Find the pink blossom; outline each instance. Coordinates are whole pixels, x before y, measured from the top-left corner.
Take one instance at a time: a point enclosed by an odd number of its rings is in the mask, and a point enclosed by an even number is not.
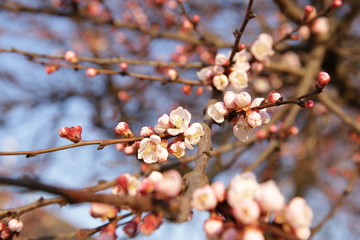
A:
[[[156,135],[152,135],[148,138],[144,138],[140,143],[140,147],[138,151],[138,157],[139,159],[143,159],[145,163],[154,163],[158,161],[161,161],[166,160],[168,156],[168,152],[165,148],[161,146],[161,138]]]
[[[254,128],[258,127],[262,125],[261,115],[257,112],[252,112],[251,114],[247,116],[247,123],[253,128]]]
[[[193,123],[191,126],[186,129],[184,133],[185,141],[185,146],[190,149],[193,149],[192,145],[197,145],[204,133],[203,128],[201,124],[199,123]]]
[[[228,112],[228,111],[224,103],[222,102],[218,102],[213,105],[210,105],[208,108],[207,113],[214,121],[218,123],[222,123],[224,121],[224,117]]]
[[[251,52],[257,60],[262,61],[268,60],[269,57],[275,54],[273,48],[272,50],[273,38],[268,34],[263,33],[259,35],[257,40],[253,43],[250,49]]]
[[[135,143],[129,146],[125,146],[124,149],[124,153],[127,155],[135,155],[137,152],[139,148],[139,146],[138,142],[135,142]]]
[[[248,85],[248,78],[247,74],[244,70],[238,69],[236,69],[236,70],[230,73],[229,76],[229,80],[232,86],[236,89],[240,90],[246,88]]]
[[[258,202],[262,211],[268,213],[276,212],[280,211],[284,208],[285,204],[285,199],[283,195],[281,193],[278,186],[277,185],[273,180],[269,180],[259,185],[259,189],[257,193],[256,194],[255,198]]]
[[[250,108],[253,108],[261,105],[261,103],[266,99],[262,98],[255,98],[252,102],[250,106]]]
[[[245,224],[250,224],[255,223],[258,219],[260,215],[260,209],[258,204],[251,198],[245,198],[240,201],[234,208],[233,206],[233,213],[234,217],[242,223]]]
[[[254,198],[259,187],[255,176],[252,172],[246,172],[244,173],[236,175],[232,180],[231,180],[228,192],[227,199],[228,202],[230,206],[234,208],[234,207],[238,206],[243,199],[247,199],[247,198],[251,199]]]
[[[287,222],[291,227],[296,228],[306,228],[310,227],[312,221],[313,215],[312,209],[307,204],[306,200],[300,197],[294,197],[289,203],[285,210],[285,217]]]
[[[237,94],[235,98],[235,103],[237,108],[239,109],[244,108],[250,105],[251,101],[251,97],[249,93],[245,92],[240,92],[242,93]]]
[[[182,187],[182,178],[179,172],[175,170],[170,170],[163,173],[163,178],[159,180],[155,183],[155,190],[157,193],[167,197],[174,197],[178,195],[181,191]]]
[[[229,81],[226,75],[222,74],[220,75],[218,75],[214,76],[213,81],[213,85],[214,85],[216,89],[221,91],[225,89],[228,86],[229,82]]]
[[[116,230],[116,228],[112,225],[114,224],[109,224],[107,225],[101,229],[100,233],[97,239],[98,240],[116,240],[117,237],[115,232]]]
[[[215,182],[211,184],[211,188],[212,188],[218,202],[220,202],[224,201],[225,197],[225,187],[223,183],[221,182]]]
[[[184,132],[188,127],[191,119],[191,115],[187,110],[182,108],[183,107],[178,107],[177,109],[173,110],[170,114],[170,115],[169,119],[172,125],[171,127],[167,129],[167,131],[170,135],[174,136]]]
[[[163,114],[158,120],[158,125],[157,125],[154,127],[155,131],[159,134],[164,133],[167,129],[171,127],[170,117],[166,114]]]
[[[221,233],[223,229],[223,225],[224,225],[222,220],[220,219],[215,218],[211,218],[207,220],[206,220],[204,224],[204,228],[206,235],[211,237],[212,236],[217,236]]]
[[[229,91],[225,92],[223,99],[224,103],[227,108],[231,109],[235,108],[235,100],[236,94],[232,91]]]
[[[265,240],[263,233],[260,229],[256,228],[245,228],[245,229],[242,240]]]
[[[215,208],[217,204],[217,200],[215,194],[213,190],[209,185],[205,185],[204,187],[196,189],[193,193],[191,202],[191,206],[196,209],[200,211],[209,210],[211,210]]]
[[[8,227],[11,231],[16,232],[20,232],[22,230],[23,226],[23,222],[17,219],[13,219],[15,218],[11,219],[8,223]]]

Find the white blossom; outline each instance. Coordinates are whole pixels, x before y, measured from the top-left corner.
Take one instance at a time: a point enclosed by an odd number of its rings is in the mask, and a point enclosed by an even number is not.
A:
[[[138,151],[138,157],[139,159],[143,159],[145,163],[154,163],[160,160],[161,161],[165,160],[168,156],[168,152],[165,148],[161,146],[161,138],[156,135],[152,135],[148,138],[144,138],[140,143],[140,147]]]
[[[178,107],[177,109],[173,110],[170,114],[170,118],[169,118],[172,125],[171,127],[167,129],[167,131],[170,135],[175,136],[179,134],[184,132],[188,127],[191,119],[191,115],[187,110],[182,108],[183,107]]]
[[[193,149],[192,145],[197,145],[200,140],[200,139],[204,134],[204,132],[201,124],[199,123],[193,123],[191,126],[186,129],[184,133],[185,139],[185,146],[190,149]]]
[[[257,40],[253,43],[250,49],[251,52],[257,60],[262,61],[267,61],[269,57],[273,55],[274,54],[274,50],[272,48],[273,42],[273,38],[269,34],[263,33],[259,35]]]
[[[214,121],[218,123],[222,123],[224,121],[224,117],[228,112],[228,111],[224,103],[222,102],[218,102],[212,105],[209,105],[207,112],[207,113]]]
[[[241,201],[242,200],[248,198],[253,199],[257,192],[259,187],[255,176],[252,172],[244,172],[246,173],[239,174],[234,177],[231,181],[228,192],[227,199],[228,202],[231,207],[234,207],[238,206]]]
[[[214,76],[213,80],[213,84],[217,90],[223,90],[228,86],[229,82],[229,81],[226,75],[222,74],[220,75],[218,75]]]
[[[240,90],[246,88],[248,85],[248,78],[247,74],[244,70],[238,69],[236,69],[236,70],[230,73],[229,76],[229,80],[232,86],[236,89]]]

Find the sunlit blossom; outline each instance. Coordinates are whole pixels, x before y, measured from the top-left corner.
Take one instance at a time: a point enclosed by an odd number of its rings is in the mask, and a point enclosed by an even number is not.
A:
[[[145,163],[154,163],[160,160],[161,161],[166,160],[168,156],[168,152],[165,148],[161,146],[161,138],[156,135],[152,135],[148,138],[144,138],[140,143],[140,147],[138,151],[138,157],[139,159],[143,159]]]

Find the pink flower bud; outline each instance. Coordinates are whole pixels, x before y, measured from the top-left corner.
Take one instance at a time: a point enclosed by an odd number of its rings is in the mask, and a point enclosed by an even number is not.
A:
[[[235,107],[235,99],[236,95],[235,93],[231,91],[227,91],[224,96],[223,98],[225,106],[230,109],[236,108]]]
[[[256,132],[255,134],[258,139],[264,139],[267,137],[267,133],[266,130],[262,129],[261,129],[257,131]]]
[[[137,154],[137,152],[139,148],[139,144],[135,142],[135,143],[130,146],[126,146],[124,149],[124,153],[127,155],[133,155]]]
[[[318,75],[317,81],[317,85],[319,88],[323,88],[329,83],[331,79],[330,75],[326,72],[320,72]]]
[[[197,24],[200,20],[200,16],[196,14],[197,15],[193,15],[192,20],[194,24]]]
[[[159,228],[162,223],[162,217],[161,215],[157,215],[153,213],[150,213],[144,217],[139,227],[139,231],[143,234],[145,235],[149,235],[153,233],[157,228]]]
[[[166,73],[166,75],[171,81],[175,81],[178,77],[178,72],[174,69],[170,68],[172,69],[168,69]]]
[[[240,92],[242,93],[237,94],[235,98],[235,103],[238,108],[243,108],[249,106],[251,102],[251,97],[249,93],[245,92]]]
[[[134,218],[123,227],[123,230],[126,235],[130,238],[131,238],[135,237],[137,232],[138,226],[141,220],[139,215],[138,215]]]
[[[11,231],[15,232],[19,232],[21,231],[23,227],[23,223],[20,220],[16,219],[11,219],[8,223],[8,227]]]
[[[341,4],[343,3],[342,0],[334,0],[331,6],[333,8],[337,8],[343,5]]]
[[[194,26],[193,25],[189,20],[185,19],[182,23],[182,28],[185,30],[189,30],[193,29]]]
[[[307,21],[311,20],[312,19],[316,16],[317,13],[315,7],[311,5],[306,5],[304,8],[304,20]]]
[[[64,56],[65,60],[72,63],[76,63],[78,62],[76,53],[72,51],[67,51]]]
[[[58,68],[54,66],[50,65],[46,65],[48,66],[45,66],[45,71],[47,74],[51,74],[57,70]]]
[[[308,101],[305,101],[304,106],[306,108],[313,108],[315,104],[314,101],[310,100],[306,100]]]
[[[278,127],[274,124],[271,124],[269,127],[269,132],[272,133],[276,133],[278,131]]]
[[[221,236],[221,239],[224,240],[229,240],[240,239],[238,233],[238,232],[235,228],[231,227],[225,230]]]
[[[117,151],[123,151],[127,145],[127,143],[117,143],[115,146]]]
[[[114,127],[114,132],[118,135],[124,135],[126,137],[130,137],[128,138],[135,136],[135,135],[130,129],[127,123],[125,122],[119,122],[115,128]]]
[[[266,102],[270,103],[274,103],[280,99],[281,98],[281,94],[277,92],[271,92],[266,100]]]
[[[117,227],[112,224],[109,224],[107,225],[101,229],[100,233],[97,239],[98,240],[116,240],[117,237],[115,232]]]
[[[197,87],[196,94],[197,96],[201,96],[203,93],[203,88],[204,87],[201,86]]]
[[[127,92],[122,90],[120,90],[117,94],[118,99],[125,102],[129,101],[131,99],[131,95]]]
[[[59,131],[59,136],[63,138],[65,138],[75,143],[76,143],[80,142],[81,138],[82,129],[81,126],[72,126],[71,128],[67,127],[62,127]]]
[[[221,66],[225,66],[230,64],[228,63],[230,63],[228,58],[223,54],[220,53],[216,55],[215,58],[215,64]]]
[[[88,68],[86,71],[86,75],[89,77],[93,77],[97,75],[98,73],[98,71],[94,68]]]
[[[296,237],[302,240],[306,240],[310,238],[311,233],[310,229],[306,227],[295,228],[295,233]]]
[[[150,126],[146,126],[142,127],[142,128],[140,132],[140,135],[143,136],[150,136],[154,134],[153,128]]]
[[[206,235],[212,237],[212,236],[216,236],[220,235],[223,230],[223,225],[224,225],[222,220],[217,218],[211,218],[207,220],[206,220],[204,224],[204,228]]]
[[[190,96],[192,90],[192,86],[190,85],[185,85],[182,87],[182,91],[186,96]]]
[[[9,239],[12,234],[11,230],[7,228],[8,229],[4,229],[4,230],[0,232],[0,239]]]
[[[290,126],[287,131],[289,134],[295,136],[299,134],[299,128],[296,126]]]
[[[123,62],[119,64],[120,69],[125,72],[126,72],[128,68],[128,64],[125,62]]]

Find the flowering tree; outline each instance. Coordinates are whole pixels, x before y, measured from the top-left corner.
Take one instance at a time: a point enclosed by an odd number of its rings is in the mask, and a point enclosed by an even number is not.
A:
[[[277,0],[269,1],[215,1],[155,0],[137,1],[63,0],[23,2],[19,0],[0,2],[4,20],[1,26],[5,40],[0,46],[2,95],[0,103],[2,136],[0,181],[6,191],[14,191],[13,185],[36,192],[37,199],[43,192],[57,195],[19,204],[9,201],[9,208],[0,210],[0,239],[12,239],[22,235],[21,230],[26,227],[21,220],[23,214],[50,205],[79,205],[90,202],[89,216],[102,219],[103,223],[90,229],[81,229],[67,236],[83,239],[97,233],[98,239],[116,239],[117,235],[125,234],[130,238],[159,231],[164,221],[179,223],[190,221],[194,214],[208,213],[202,229],[209,239],[260,239],[309,239],[316,235],[346,202],[347,208],[340,209],[352,221],[360,207],[356,205],[356,196],[346,199],[352,191],[359,172],[359,141],[360,137],[358,62],[356,41],[359,37],[357,26],[360,2],[356,0],[294,1]],[[320,195],[330,206],[328,211],[320,210],[324,200],[312,200]],[[61,160],[64,166],[49,163],[50,157]],[[60,183],[69,178],[76,179],[71,186]],[[96,148],[84,148],[90,144]],[[14,194],[17,199],[23,194]]]

